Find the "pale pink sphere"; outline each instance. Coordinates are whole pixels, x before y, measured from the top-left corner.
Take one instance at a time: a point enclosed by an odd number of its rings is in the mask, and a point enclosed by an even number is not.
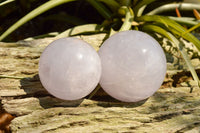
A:
[[[100,59],[96,51],[87,43],[79,39],[70,37],[68,38],[62,38],[55,41],[50,44],[43,52],[40,58],[39,65],[39,76],[42,84],[47,91],[56,97],[61,99],[68,100],[75,100],[80,99],[84,97],[94,90],[99,81],[101,74],[101,64]]]
[[[164,79],[166,72],[166,58],[164,53],[161,47],[157,41],[153,38],[147,34],[139,31],[130,30],[132,31],[125,31],[117,33],[105,41],[100,48],[99,53],[101,59],[102,69],[102,73],[101,77],[100,82],[101,87],[110,95],[115,98],[121,101],[128,102],[135,102],[143,100],[149,97],[154,94],[161,85]]]

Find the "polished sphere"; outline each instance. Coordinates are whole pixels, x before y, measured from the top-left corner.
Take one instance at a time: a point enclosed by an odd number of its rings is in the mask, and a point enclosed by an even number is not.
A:
[[[161,47],[157,41],[153,38],[147,34],[139,31],[130,30],[132,31],[125,31],[117,33],[105,41],[100,48],[99,53],[101,59],[102,69],[102,73],[101,77],[100,82],[101,87],[110,95],[115,98],[121,101],[128,102],[135,102],[143,100],[154,94],[161,85],[164,79],[166,72],[166,58],[164,53]]]
[[[68,38],[62,38],[55,41],[50,44],[43,52],[40,58],[39,65],[39,76],[42,84],[47,91],[56,97],[61,99],[68,100],[75,100],[80,99],[84,97],[94,90],[100,79],[101,73],[101,62],[99,57],[96,51],[87,43],[79,39],[70,37]]]

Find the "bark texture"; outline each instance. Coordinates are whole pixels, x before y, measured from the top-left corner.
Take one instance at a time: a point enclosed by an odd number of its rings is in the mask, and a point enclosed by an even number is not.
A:
[[[48,44],[56,38],[47,38],[31,41],[22,41],[15,43],[0,43],[0,87],[1,109],[15,116],[10,125],[11,132],[16,133],[60,133],[64,132],[71,133],[101,133],[112,132],[141,133],[145,132],[150,133],[156,133],[160,132],[165,133],[179,133],[183,132],[190,133],[200,133],[200,90],[197,85],[193,80],[185,65],[180,55],[174,47],[166,40],[162,40],[164,50],[165,49],[168,62],[168,69],[164,83],[158,91],[150,98],[137,103],[124,103],[114,100],[101,90],[91,99],[86,98],[75,101],[66,101],[58,99],[50,95],[41,85],[38,75],[38,63],[41,53]],[[199,75],[200,73],[200,62],[199,60],[200,54],[189,42],[187,45],[188,52]],[[98,35],[82,36],[78,37],[92,44],[95,49],[98,49],[103,39],[105,39],[105,34],[96,34]],[[192,93],[189,92],[193,89]]]

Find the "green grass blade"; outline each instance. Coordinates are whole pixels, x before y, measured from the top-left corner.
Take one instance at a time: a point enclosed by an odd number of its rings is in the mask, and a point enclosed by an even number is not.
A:
[[[196,29],[200,27],[200,23],[198,23],[198,24],[192,27],[183,33],[182,32],[182,36]]]
[[[108,38],[117,33],[117,31],[116,31],[111,28],[109,34],[107,38]]]
[[[99,83],[96,88],[95,87],[94,91],[92,91],[88,98],[88,99],[92,99],[94,95],[98,92],[101,87]]]
[[[140,8],[144,8],[144,6],[149,4],[157,0],[143,0],[139,2],[134,8],[134,12],[136,16],[138,16],[138,12]],[[140,13],[141,15],[141,12]]]
[[[154,15],[169,11],[175,11],[176,8],[180,9],[178,10],[182,10],[186,11],[196,9],[200,10],[200,4],[186,3],[177,3],[179,4],[175,3],[171,3],[173,4],[166,4],[157,8],[153,10],[146,14],[149,15]]]
[[[199,22],[194,19],[196,18],[182,17],[176,17],[170,16],[167,18],[169,18],[180,24],[189,26],[193,26],[198,24]]]
[[[25,77],[12,76],[2,75],[0,75],[0,78],[4,78],[15,79],[24,79]]]
[[[192,75],[193,79],[197,82],[199,87],[200,87],[200,81],[196,72],[194,68],[191,63],[189,56],[188,56],[186,51],[185,49],[182,41],[180,41],[170,33],[162,28],[158,26],[152,25],[144,25],[142,29],[143,30],[148,32],[152,32],[156,33],[155,32],[160,34],[164,36],[173,42],[177,47],[181,53],[181,54],[185,61]]]
[[[187,33],[183,35],[181,34],[184,33],[187,31],[185,28],[174,21],[170,19],[167,17],[155,15],[147,15],[137,18],[138,21],[149,22],[155,22],[159,23],[163,25],[169,30],[175,34],[180,36],[181,37],[182,37],[187,40],[191,42],[196,46],[199,51],[200,51],[200,42],[195,36],[190,33]]]
[[[103,30],[102,30],[100,25],[94,24],[85,24],[87,25],[82,25],[71,28],[63,32],[56,36],[58,38],[66,37],[71,36],[72,36],[85,33],[90,33],[88,32],[92,33],[91,32],[95,33],[99,32],[103,32]]]
[[[138,11],[137,14],[138,17],[142,15],[144,10],[145,10],[145,9],[147,5],[142,6]]]
[[[142,31],[152,32],[156,32],[162,35],[171,40],[170,36],[168,35],[167,31],[160,27],[152,24],[146,24],[142,27]]]
[[[124,10],[126,15],[125,14],[125,18],[124,22],[121,27],[119,31],[131,30],[130,29],[132,25],[132,23],[134,16],[134,14],[131,8],[129,7],[124,6],[120,8],[120,10]]]
[[[182,56],[184,59],[192,75],[193,79],[197,82],[198,86],[199,88],[200,86],[200,81],[196,72],[194,68],[191,63],[189,56],[187,54],[186,50],[184,49],[184,45],[182,41],[180,41],[174,37],[171,33],[168,33],[171,38],[172,41],[176,44],[180,51],[182,55]]]
[[[0,6],[2,6],[15,1],[16,0],[7,0],[5,1],[0,3]]]
[[[10,34],[18,28],[30,20],[43,13],[46,11],[50,10],[50,9],[65,3],[70,2],[75,0],[51,0],[47,2],[35,9],[22,18],[14,24],[8,29],[0,36],[0,41],[1,41]]]
[[[114,12],[115,12],[120,8],[120,4],[114,0],[97,0],[104,3]]]
[[[110,11],[100,2],[96,0],[87,0],[87,2],[91,4],[105,19],[111,19],[112,15]]]
[[[118,0],[121,6],[131,6],[132,0]]]

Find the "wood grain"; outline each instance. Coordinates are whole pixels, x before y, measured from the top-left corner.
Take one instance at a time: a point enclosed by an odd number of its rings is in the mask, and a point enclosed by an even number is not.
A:
[[[162,40],[167,57],[168,63],[168,71],[164,82],[160,89],[150,98],[137,103],[123,103],[113,99],[101,90],[91,99],[86,98],[75,101],[66,101],[58,99],[50,95],[41,85],[38,75],[38,63],[41,53],[48,44],[56,38],[46,38],[44,39],[29,41],[22,41],[15,43],[0,43],[0,92],[1,106],[2,110],[6,111],[8,116],[12,115],[16,116],[11,122],[10,127],[10,131],[14,133],[60,133],[64,132],[71,133],[77,133],[81,132],[86,133],[125,132],[130,132],[144,133],[142,132],[155,133],[159,132],[168,133],[180,132],[193,133],[200,133],[200,90],[192,79],[179,53],[172,48],[170,48],[168,42]],[[98,34],[96,35],[90,35],[78,36],[81,38],[90,43],[97,49],[100,45],[105,37],[105,34]],[[195,49],[192,53],[193,47],[190,47],[189,50],[192,61],[199,75],[200,73],[200,67],[199,54]],[[191,88],[193,88],[193,93],[190,93]]]

